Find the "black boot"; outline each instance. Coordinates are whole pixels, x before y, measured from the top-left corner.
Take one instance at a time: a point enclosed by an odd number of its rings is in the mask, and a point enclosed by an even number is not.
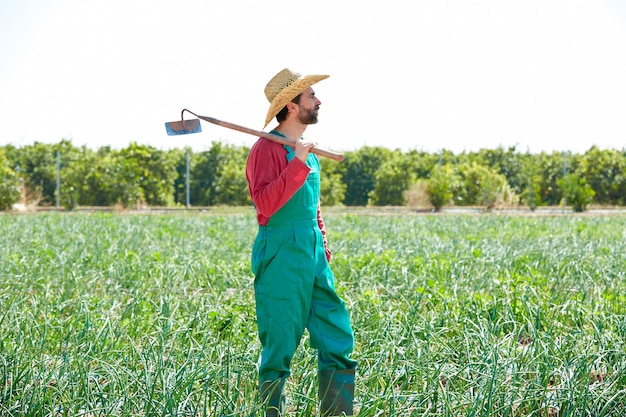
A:
[[[270,381],[266,381],[262,382],[259,389],[262,402],[266,417],[280,417],[284,415],[285,409],[285,398],[283,392],[283,388],[286,380],[282,378],[281,379]]]
[[[318,393],[320,401],[320,417],[341,416],[353,416],[353,406],[355,386],[355,369],[350,370],[322,370],[318,371],[318,378],[319,388]]]

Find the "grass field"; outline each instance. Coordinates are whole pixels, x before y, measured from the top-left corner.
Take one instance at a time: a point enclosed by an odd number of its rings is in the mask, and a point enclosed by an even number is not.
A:
[[[338,291],[349,306],[356,337],[358,415],[364,416],[623,416],[626,402],[626,216],[609,216],[397,215],[393,216],[361,215],[330,211],[326,216]],[[260,349],[256,334],[252,278],[248,255],[257,230],[251,210],[232,214],[113,214],[55,213],[0,216],[0,416],[249,416],[256,411],[256,365]],[[305,337],[293,363],[293,374],[288,383],[289,407],[296,416],[309,416],[316,408],[316,361]]]

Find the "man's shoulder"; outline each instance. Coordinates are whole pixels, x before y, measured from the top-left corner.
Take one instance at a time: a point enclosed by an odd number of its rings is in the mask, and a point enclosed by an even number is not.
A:
[[[251,153],[254,152],[258,152],[270,154],[285,155],[286,151],[282,144],[261,137],[255,142],[251,149]]]

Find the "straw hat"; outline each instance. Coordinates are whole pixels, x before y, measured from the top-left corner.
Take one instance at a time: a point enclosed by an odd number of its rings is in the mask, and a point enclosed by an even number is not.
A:
[[[266,86],[264,91],[267,98],[270,103],[270,107],[267,114],[264,127],[268,125],[271,120],[293,99],[309,87],[318,82],[329,77],[329,75],[310,75],[303,77],[300,74],[285,68],[273,77]]]

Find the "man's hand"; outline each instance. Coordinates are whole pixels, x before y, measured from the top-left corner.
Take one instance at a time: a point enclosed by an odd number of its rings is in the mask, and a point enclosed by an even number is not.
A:
[[[306,163],[307,158],[309,153],[311,150],[315,145],[313,142],[306,142],[301,139],[296,141],[295,152],[295,156],[303,162]]]

